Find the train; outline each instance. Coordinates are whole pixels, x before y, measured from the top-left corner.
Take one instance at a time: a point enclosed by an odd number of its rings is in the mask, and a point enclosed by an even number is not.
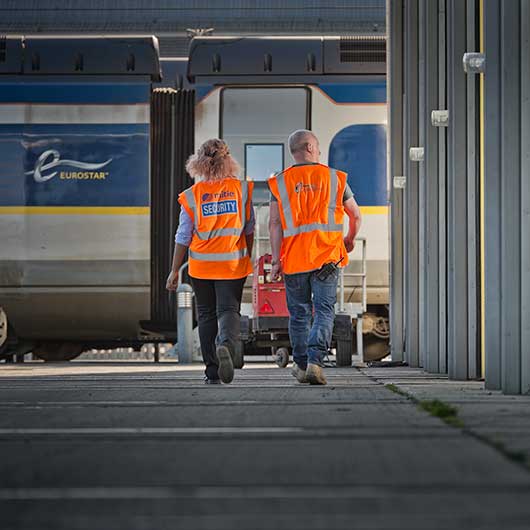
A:
[[[30,351],[44,360],[69,360],[88,348],[104,348],[176,339],[175,300],[164,289],[178,211],[176,195],[191,183],[183,168],[186,157],[207,138],[223,137],[242,166],[243,177],[254,180],[258,254],[267,253],[268,176],[292,164],[286,143],[289,133],[298,128],[312,129],[320,140],[321,161],[344,171],[363,213],[361,236],[367,239],[368,307],[364,328],[370,358],[382,358],[388,350],[389,259],[388,194],[386,163],[386,39],[378,36],[332,37],[194,37],[187,58],[161,59],[155,37],[66,37],[42,36],[4,38],[6,59],[0,67],[0,355]],[[351,301],[360,295],[358,285],[346,283],[346,299]],[[359,267],[355,255],[349,269]],[[251,297],[249,280],[244,299]]]

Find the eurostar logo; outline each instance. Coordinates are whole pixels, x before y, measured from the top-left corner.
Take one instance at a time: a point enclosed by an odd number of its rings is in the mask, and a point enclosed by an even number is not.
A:
[[[33,170],[25,172],[26,175],[32,175],[36,183],[41,183],[45,182],[56,176],[60,172],[56,171],[45,173],[59,166],[65,166],[86,170],[81,172],[61,172],[60,179],[73,179],[77,180],[98,179],[106,179],[106,172],[102,172],[96,171],[108,165],[113,160],[111,158],[104,162],[98,163],[87,163],[75,160],[61,159],[60,154],[57,150],[47,150],[42,153],[37,160]]]

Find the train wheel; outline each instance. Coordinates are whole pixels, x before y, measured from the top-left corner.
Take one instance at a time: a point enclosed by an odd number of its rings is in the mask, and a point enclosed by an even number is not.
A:
[[[366,362],[379,361],[386,357],[389,353],[389,344],[388,339],[384,338],[380,338],[375,336],[371,334],[368,334],[363,337],[363,360]]]
[[[33,355],[46,362],[61,362],[73,360],[83,352],[84,348],[83,344],[65,342],[59,343],[39,343],[33,350]]]
[[[244,343],[241,341],[237,341],[233,357],[233,364],[235,369],[242,369],[244,365]]]
[[[8,341],[8,324],[7,315],[4,310],[0,307],[0,355],[7,351]]]
[[[286,368],[289,362],[289,352],[287,348],[283,347],[276,349],[275,356],[275,361],[277,365],[281,368]]]

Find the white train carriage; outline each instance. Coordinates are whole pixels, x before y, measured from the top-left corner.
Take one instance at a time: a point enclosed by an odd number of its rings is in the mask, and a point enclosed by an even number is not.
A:
[[[204,37],[194,39],[190,51],[188,76],[195,85],[197,96],[195,123],[195,144],[199,145],[208,138],[221,137],[230,145],[232,153],[244,168],[244,175],[256,182],[255,202],[258,215],[258,230],[257,255],[269,251],[267,220],[269,196],[265,180],[272,174],[292,164],[286,140],[293,130],[302,128],[311,129],[320,140],[321,161],[348,173],[348,181],[361,208],[363,220],[360,236],[367,239],[367,297],[369,311],[364,320],[367,336],[365,353],[368,358],[380,358],[386,354],[388,337],[389,271],[389,239],[386,158],[386,127],[387,119],[385,63],[385,39],[380,37],[253,38]],[[351,277],[346,277],[346,301],[359,301],[361,294],[358,281]],[[360,271],[360,248],[354,254],[347,272]]]
[[[368,302],[372,318],[365,318],[380,357],[386,351],[388,290],[388,225],[387,221],[385,43],[382,38],[197,38],[192,41],[189,60],[167,61],[168,72],[188,67],[185,89],[152,91],[152,82],[159,79],[160,69],[156,38],[84,38],[34,37],[6,39],[6,61],[0,63],[0,305],[0,353],[32,350],[47,359],[68,359],[90,346],[138,345],[143,341],[172,341],[176,334],[175,300],[164,288],[178,212],[176,195],[190,183],[183,166],[194,146],[211,137],[225,137],[249,178],[255,179],[258,225],[261,235],[259,253],[267,252],[266,226],[268,194],[265,179],[290,164],[286,140],[292,129],[309,127],[320,137],[323,161],[349,173],[348,180],[364,213],[361,235],[368,239]],[[349,283],[345,301],[353,301],[361,292]],[[7,337],[4,317],[7,312],[11,340]]]
[[[149,154],[151,81],[160,77],[157,43],[155,38],[100,38],[14,37],[6,39],[6,61],[0,63],[0,302],[17,337],[44,358],[66,359],[78,355],[90,340],[137,337],[139,320],[149,315],[150,293],[150,247]]]

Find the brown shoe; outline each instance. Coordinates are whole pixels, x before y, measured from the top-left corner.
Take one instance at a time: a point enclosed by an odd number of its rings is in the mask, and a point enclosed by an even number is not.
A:
[[[221,381],[226,384],[230,383],[234,377],[234,368],[232,359],[231,354],[229,350],[226,346],[221,345],[216,348],[216,353],[219,363],[218,374]]]
[[[306,372],[305,371],[307,381],[312,385],[326,385],[327,381],[324,376],[323,370],[320,366],[313,364],[308,364]]]
[[[300,383],[307,383],[309,382],[306,377],[306,370],[301,369],[296,363],[294,363],[292,368],[291,373],[297,380]]]

